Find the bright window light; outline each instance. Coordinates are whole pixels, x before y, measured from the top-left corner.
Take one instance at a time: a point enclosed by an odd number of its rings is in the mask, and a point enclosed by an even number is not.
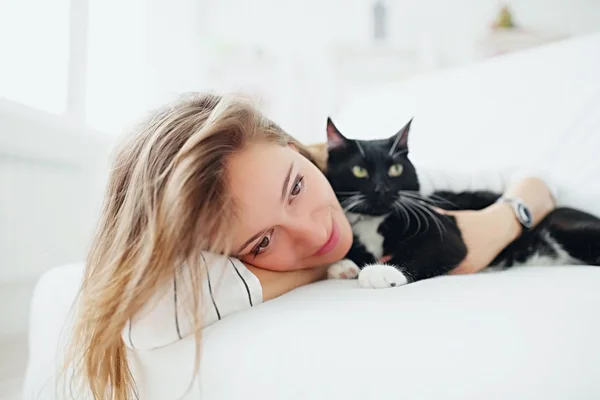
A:
[[[60,114],[66,112],[69,51],[69,0],[2,0],[0,8],[0,96],[19,103],[53,113]]]

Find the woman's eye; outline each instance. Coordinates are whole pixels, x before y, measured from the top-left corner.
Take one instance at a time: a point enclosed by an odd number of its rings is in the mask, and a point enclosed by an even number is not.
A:
[[[252,253],[253,253],[255,257],[259,254],[261,253],[269,246],[270,242],[270,236],[264,236],[258,244],[254,249]]]
[[[290,191],[291,196],[297,196],[301,191],[303,184],[303,177],[300,177],[296,182],[292,188],[291,193]]]
[[[270,241],[269,237],[265,236],[261,241],[259,244],[260,249],[261,248],[265,248],[269,246]]]

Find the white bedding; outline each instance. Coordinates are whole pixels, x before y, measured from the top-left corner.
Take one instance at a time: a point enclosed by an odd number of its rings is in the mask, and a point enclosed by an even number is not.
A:
[[[214,324],[205,333],[200,379],[189,388],[195,348],[191,337],[153,351],[130,351],[141,400],[178,400],[189,387],[186,399],[220,400],[241,399],[281,400],[300,399],[511,400],[600,399],[600,267],[525,268],[467,276],[441,277],[393,289],[375,290],[359,289],[356,281],[328,281],[305,287]],[[359,136],[359,132],[393,133],[415,112],[415,122],[411,140],[415,161],[430,171],[467,171],[513,167],[527,162],[529,167],[541,168],[557,182],[560,203],[576,205],[600,215],[598,172],[600,100],[596,96],[600,88],[600,34],[508,57],[468,69],[453,71],[425,80],[372,91],[346,107],[337,125],[350,136]],[[30,361],[24,398],[31,399],[47,381],[46,363],[53,357],[53,345],[78,284],[81,269],[76,266],[53,269],[37,286],[31,318]]]
[[[600,399],[600,320],[598,316],[600,269],[588,267],[534,268],[458,277],[442,277],[405,286],[398,290],[371,290],[358,288],[356,281],[329,281],[296,290],[283,298],[265,304],[213,327],[207,332],[204,358],[202,395],[204,399],[392,399],[417,400],[432,399],[481,400],[508,399],[513,400]]]
[[[375,290],[359,288],[356,280],[348,281],[330,280],[304,287],[249,310],[230,316],[206,329],[200,379],[192,380],[194,345],[192,336],[159,349],[129,351],[141,400],[193,399],[220,400],[239,399],[286,400],[324,399],[487,400],[589,400],[600,398],[600,319],[597,314],[600,301],[600,268],[580,266],[524,268],[466,276],[440,277],[393,289]],[[32,311],[29,364],[23,399],[51,399],[49,374],[56,344],[81,276],[81,264],[52,269],[36,288]]]

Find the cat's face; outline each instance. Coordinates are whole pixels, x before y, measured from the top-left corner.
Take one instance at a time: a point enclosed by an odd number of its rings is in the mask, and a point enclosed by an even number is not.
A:
[[[399,209],[402,195],[400,191],[419,191],[419,184],[415,168],[408,156],[408,138],[411,121],[395,135],[387,139],[371,140],[353,140],[345,138],[329,118],[327,126],[329,155],[326,175],[335,192],[338,199],[346,211],[370,215],[383,215]]]

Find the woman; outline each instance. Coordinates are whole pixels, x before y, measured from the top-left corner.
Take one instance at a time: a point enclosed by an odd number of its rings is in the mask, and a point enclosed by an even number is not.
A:
[[[137,348],[159,347],[194,333],[198,343],[202,327],[230,313],[279,296],[297,287],[326,278],[327,266],[343,258],[352,243],[351,228],[329,184],[315,163],[309,150],[264,117],[250,104],[238,98],[204,94],[190,96],[156,113],[119,147],[110,176],[102,215],[88,258],[78,305],[69,362],[79,380],[71,383],[80,383],[98,399],[134,399],[134,383],[126,358],[126,346]],[[454,212],[468,247],[468,258],[457,268],[456,273],[474,272],[486,266],[499,251],[518,236],[520,227],[508,205],[497,204],[481,211]],[[544,182],[531,178],[511,187],[507,194],[520,196],[533,210],[535,223],[539,222],[554,206]]]

